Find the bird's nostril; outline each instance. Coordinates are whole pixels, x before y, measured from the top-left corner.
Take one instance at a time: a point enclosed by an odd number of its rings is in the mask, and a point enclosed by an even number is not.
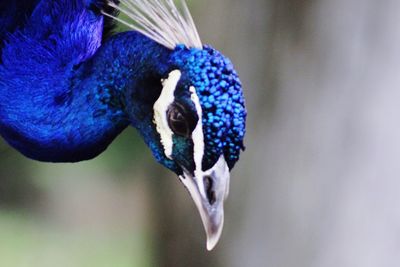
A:
[[[213,181],[212,177],[208,176],[205,176],[204,179],[204,184],[207,197],[208,200],[210,205],[212,205],[216,202],[216,198],[215,191],[213,189]]]

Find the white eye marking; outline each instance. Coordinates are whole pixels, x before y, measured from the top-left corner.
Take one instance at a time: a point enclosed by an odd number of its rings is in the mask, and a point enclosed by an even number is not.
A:
[[[161,140],[160,140],[164,148],[165,156],[172,160],[173,144],[173,133],[168,124],[167,113],[169,106],[173,103],[175,98],[174,93],[176,89],[178,83],[181,77],[181,73],[179,70],[175,70],[170,73],[168,79],[162,80],[163,88],[161,94],[159,98],[155,103],[153,108],[154,110],[154,122],[156,126],[157,132],[160,134]]]
[[[204,153],[204,138],[202,120],[202,109],[199,98],[193,85],[190,89],[191,95],[191,99],[195,105],[199,119],[196,127],[192,134],[192,138],[194,145],[194,160],[196,167],[195,173],[195,177],[202,177],[197,175],[202,173],[202,164]],[[204,189],[204,185],[203,187],[199,187]]]

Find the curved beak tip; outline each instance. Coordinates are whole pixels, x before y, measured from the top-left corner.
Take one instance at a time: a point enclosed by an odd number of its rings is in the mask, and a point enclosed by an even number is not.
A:
[[[206,231],[207,235],[207,249],[208,251],[212,251],[216,246],[221,238],[223,226],[223,219],[222,222],[215,230],[216,231]]]
[[[186,172],[179,178],[188,190],[194,201],[198,209],[207,235],[207,250],[210,251],[214,249],[220,239],[222,233],[224,222],[224,202],[226,199],[229,192],[230,176],[227,164],[223,156],[220,158],[213,168],[205,172],[198,172],[194,175]]]
[[[212,251],[214,249],[217,244],[219,240],[218,239],[210,238],[212,239],[208,239],[207,242],[207,249],[208,251]]]

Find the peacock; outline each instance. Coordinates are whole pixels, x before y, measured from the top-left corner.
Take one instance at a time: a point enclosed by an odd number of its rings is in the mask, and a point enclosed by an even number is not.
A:
[[[0,134],[8,144],[30,159],[46,162],[77,162],[91,159],[102,153],[119,134],[130,125],[137,129],[152,152],[156,160],[177,175],[192,197],[199,211],[207,236],[207,249],[212,250],[220,238],[224,221],[224,204],[229,192],[230,174],[243,150],[247,115],[241,81],[230,60],[211,46],[202,43],[192,17],[184,0],[13,0],[0,0]],[[116,33],[116,23],[122,23],[129,27],[129,31]]]

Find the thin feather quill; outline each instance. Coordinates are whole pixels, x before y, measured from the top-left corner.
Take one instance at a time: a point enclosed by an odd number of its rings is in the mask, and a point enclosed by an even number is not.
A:
[[[185,0],[179,0],[175,1],[171,0],[120,0],[120,6],[112,1],[108,1],[109,6],[117,10],[126,16],[128,20],[123,19],[105,11],[102,12],[106,16],[112,18],[128,27],[141,33],[168,48],[173,49],[178,45],[182,44],[189,48],[202,48],[203,46],[194,22]]]

